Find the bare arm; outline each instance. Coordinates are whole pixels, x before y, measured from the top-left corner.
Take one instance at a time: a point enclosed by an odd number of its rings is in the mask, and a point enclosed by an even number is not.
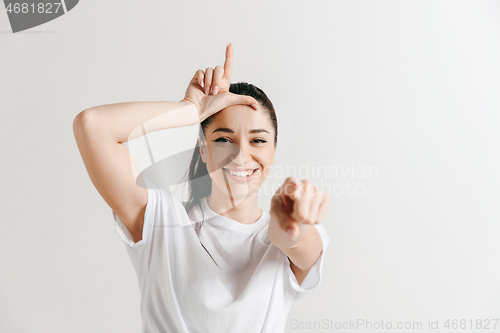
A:
[[[298,238],[302,240],[298,242],[292,242],[289,234],[281,229],[277,223],[270,223],[269,228],[269,232],[275,240],[280,238],[283,239],[283,243],[291,243],[295,245],[287,247],[281,247],[282,252],[286,254],[289,259],[291,269],[295,276],[299,285],[301,284],[303,280],[319,257],[323,245],[320,234],[315,227],[307,226],[300,234]]]
[[[106,202],[120,218],[131,233],[135,243],[141,239],[144,213],[147,200],[147,189],[136,185],[136,179],[139,173],[138,169],[128,150],[122,143],[131,140],[151,131],[193,124],[193,119],[198,119],[195,106],[191,103],[186,101],[179,102],[134,102],[105,105],[82,111],[75,117],[73,128],[76,141],[85,166],[93,184]],[[182,118],[180,112],[184,112],[187,116]]]
[[[154,131],[171,128],[193,125],[200,122],[196,105],[186,100],[173,102],[169,101],[162,101],[128,102],[105,105],[94,107],[84,111],[76,116],[75,123],[79,120],[90,121],[95,121],[95,125],[106,129],[107,137],[116,142],[123,143]],[[144,127],[146,133],[141,128]]]

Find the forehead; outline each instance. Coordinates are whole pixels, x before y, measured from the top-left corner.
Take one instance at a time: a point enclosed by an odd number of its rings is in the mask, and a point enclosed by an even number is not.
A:
[[[222,127],[229,128],[235,131],[235,133],[240,132],[246,132],[252,129],[266,129],[270,134],[274,132],[274,130],[270,119],[267,113],[261,109],[256,111],[249,106],[243,105],[233,105],[222,110],[215,115],[211,124],[207,128],[207,135],[211,134],[216,129]]]

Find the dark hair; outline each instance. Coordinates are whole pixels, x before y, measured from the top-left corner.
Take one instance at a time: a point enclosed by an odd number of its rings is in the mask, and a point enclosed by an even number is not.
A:
[[[210,177],[203,177],[208,175],[208,171],[204,162],[202,161],[198,142],[197,142],[190,165],[185,177],[188,183],[189,198],[185,205],[188,214],[194,207],[199,206],[201,209],[201,199],[207,197],[211,194],[211,181]],[[265,111],[269,117],[274,128],[274,143],[276,148],[278,130],[276,114],[272,103],[265,93],[259,88],[254,85],[244,82],[230,84],[229,92],[236,94],[250,96],[256,99],[259,103],[259,107]],[[215,114],[202,121],[200,128],[200,138],[204,138],[204,134],[206,129],[213,121]],[[201,183],[194,184],[193,180],[197,180]]]

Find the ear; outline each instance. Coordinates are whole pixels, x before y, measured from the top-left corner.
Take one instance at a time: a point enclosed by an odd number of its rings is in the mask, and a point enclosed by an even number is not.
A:
[[[198,141],[199,145],[198,150],[199,148],[201,158],[204,163],[206,163],[204,153],[202,147],[203,149],[203,146],[200,136],[198,136]]]

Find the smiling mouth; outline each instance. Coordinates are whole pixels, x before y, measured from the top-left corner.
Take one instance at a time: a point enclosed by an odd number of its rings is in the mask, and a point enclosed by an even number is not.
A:
[[[225,168],[224,169],[223,167],[224,171],[233,176],[236,177],[243,179],[248,178],[254,174],[258,169],[248,170],[242,171],[238,171]]]

